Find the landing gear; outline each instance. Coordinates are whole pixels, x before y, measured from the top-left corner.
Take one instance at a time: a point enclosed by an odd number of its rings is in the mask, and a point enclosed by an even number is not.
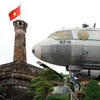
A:
[[[81,77],[80,74],[82,69],[83,68],[79,66],[75,66],[71,65],[73,66],[67,66],[66,68],[68,72],[69,70],[69,74],[68,81],[69,79],[68,83],[70,83],[70,87],[72,91],[70,94],[70,100],[82,100],[82,96],[85,95],[85,94],[86,93],[82,92],[82,88],[80,84],[76,79],[77,77],[75,76],[78,76],[78,78]]]
[[[70,66],[66,66],[66,71],[70,71],[69,72],[68,82],[71,83],[71,88],[73,92],[77,92],[75,91],[79,92],[81,88],[81,87],[80,83],[76,81],[77,77],[79,78],[80,76],[81,78],[80,73],[83,68],[80,66],[72,65],[68,65]]]

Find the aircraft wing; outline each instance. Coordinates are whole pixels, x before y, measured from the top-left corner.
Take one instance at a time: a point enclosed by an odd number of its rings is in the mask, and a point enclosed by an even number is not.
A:
[[[48,68],[52,69],[56,75],[58,75],[62,80],[63,78],[63,76],[56,71],[51,68],[45,64],[39,61],[36,62],[36,63],[43,67],[47,69]]]

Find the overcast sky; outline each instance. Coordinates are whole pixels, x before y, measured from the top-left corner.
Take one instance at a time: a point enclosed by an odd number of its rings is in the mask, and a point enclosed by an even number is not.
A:
[[[100,0],[0,0],[0,64],[8,63],[13,61],[14,40],[14,32],[13,21],[10,21],[9,18],[8,13],[20,5],[20,3],[21,1],[21,19],[27,22],[28,24],[28,26],[26,36],[27,54],[27,62],[30,64],[38,65],[35,62],[39,60],[32,54],[32,48],[34,44],[48,37],[48,35],[49,35],[55,31],[60,30],[64,28],[66,29],[68,28],[81,27],[83,23],[85,23],[89,24],[90,27],[93,27],[93,24],[96,23],[96,27],[100,27]],[[50,65],[53,69],[55,69],[59,72],[64,72],[65,74],[65,68],[63,67],[61,67]],[[17,17],[15,20],[20,18],[20,17]]]

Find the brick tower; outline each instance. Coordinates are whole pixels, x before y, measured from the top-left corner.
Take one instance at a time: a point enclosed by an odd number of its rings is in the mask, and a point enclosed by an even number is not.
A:
[[[13,22],[15,34],[15,39],[14,50],[14,54],[13,61],[27,62],[26,55],[26,37],[25,39],[26,33],[27,23],[21,20],[17,20]]]
[[[14,51],[13,62],[8,63],[0,65],[0,84],[4,89],[5,95],[6,93],[6,98],[10,100],[28,100],[25,96],[25,92],[28,87],[30,86],[31,80],[33,78],[37,76],[38,72],[38,71],[42,70],[42,69],[33,65],[27,63],[26,54],[26,40],[25,35],[26,33],[27,23],[21,20],[17,20],[13,22],[14,29],[15,33],[15,38]],[[22,95],[23,92],[23,97]]]

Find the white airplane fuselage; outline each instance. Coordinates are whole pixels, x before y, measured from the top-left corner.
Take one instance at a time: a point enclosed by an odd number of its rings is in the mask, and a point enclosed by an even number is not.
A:
[[[41,45],[40,47],[36,47],[42,49],[40,50],[41,52],[40,57],[37,57],[40,59],[47,62],[54,64],[63,66],[70,65],[85,65],[83,64],[88,65],[99,65],[100,63],[100,41],[90,41],[74,40],[58,40],[52,39],[48,39],[44,41],[43,40],[43,45],[41,41]],[[44,43],[45,42],[47,43]]]
[[[35,45],[34,45],[32,50],[35,56],[40,59],[46,62],[53,64],[64,66],[72,65],[85,66],[100,66],[100,29],[90,28],[74,28],[76,29],[63,30],[55,32],[50,36],[46,39],[40,42]],[[98,75],[100,75],[100,71],[97,71]]]

